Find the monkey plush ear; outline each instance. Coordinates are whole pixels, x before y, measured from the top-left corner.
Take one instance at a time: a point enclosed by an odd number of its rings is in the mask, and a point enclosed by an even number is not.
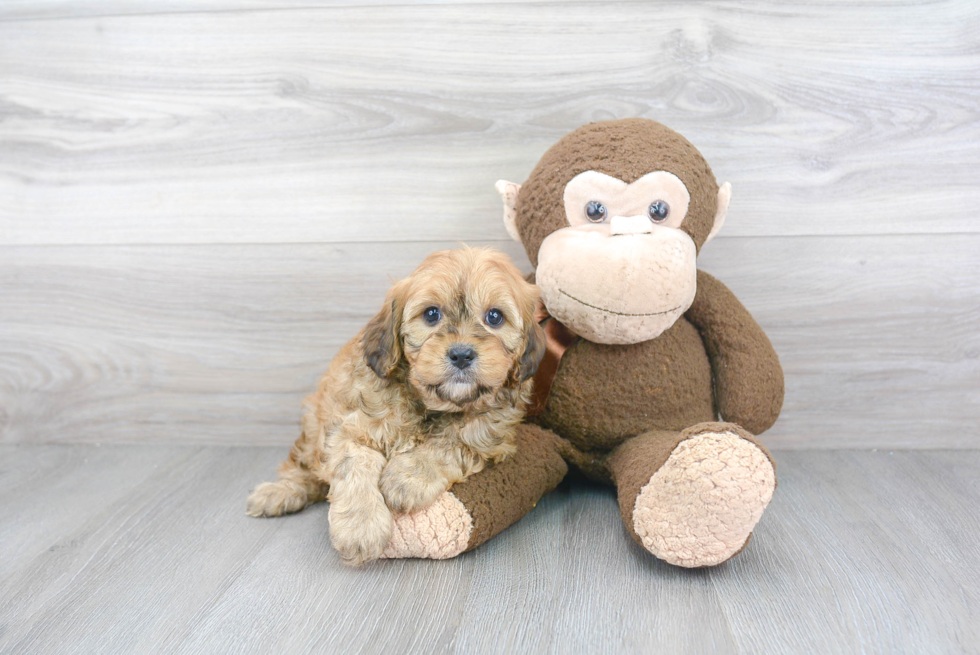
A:
[[[403,284],[398,283],[387,294],[384,306],[378,314],[369,321],[362,336],[362,342],[365,360],[372,370],[382,379],[387,379],[398,364],[402,356],[400,331],[402,308]]]
[[[517,208],[517,196],[522,185],[504,180],[497,180],[495,187],[501,196],[504,206],[504,222],[507,232],[514,241],[521,242],[521,238],[516,226]]]
[[[715,214],[713,226],[702,246],[710,241],[720,230],[725,221],[731,197],[731,185],[728,181],[720,186],[718,193],[716,214]]]

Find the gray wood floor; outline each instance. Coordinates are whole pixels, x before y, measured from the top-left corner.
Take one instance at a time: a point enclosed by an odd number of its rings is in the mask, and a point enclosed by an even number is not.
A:
[[[545,498],[527,518],[482,548],[450,561],[395,561],[353,570],[342,565],[327,541],[325,505],[279,520],[250,519],[242,513],[247,489],[270,475],[282,449],[172,446],[21,445],[0,447],[0,649],[4,653],[304,652],[691,653],[976,653],[980,642],[980,546],[980,451],[798,451],[777,453],[781,485],[748,550],[728,564],[711,570],[685,571],[656,562],[625,536],[611,490],[573,481]]]

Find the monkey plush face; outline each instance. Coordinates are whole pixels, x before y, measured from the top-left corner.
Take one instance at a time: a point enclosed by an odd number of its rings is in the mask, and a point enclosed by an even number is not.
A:
[[[685,138],[657,123],[642,118],[590,124],[566,136],[547,152],[524,185],[497,182],[505,204],[505,223],[511,236],[523,243],[536,270],[536,280],[549,313],[580,336],[597,343],[614,344],[636,343],[655,338],[671,326],[690,306],[696,294],[696,258],[701,246],[714,236],[724,221],[730,197],[730,185],[718,186],[704,158]]]

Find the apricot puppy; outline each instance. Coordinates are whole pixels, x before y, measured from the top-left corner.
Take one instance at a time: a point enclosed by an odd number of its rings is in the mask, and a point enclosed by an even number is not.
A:
[[[428,506],[449,487],[514,452],[514,431],[524,416],[534,374],[545,350],[545,337],[533,317],[538,294],[505,255],[489,248],[440,251],[428,256],[411,276],[393,285],[381,310],[354,339],[341,349],[322,378],[316,392],[306,399],[302,433],[278,470],[279,480],[260,484],[248,498],[247,513],[253,516],[276,516],[300,510],[314,502],[329,499],[330,539],[346,563],[360,564],[380,557],[392,533],[392,512],[411,512]]]

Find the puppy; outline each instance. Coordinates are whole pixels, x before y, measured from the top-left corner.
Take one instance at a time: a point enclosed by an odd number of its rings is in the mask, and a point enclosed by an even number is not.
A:
[[[345,562],[356,565],[379,557],[391,538],[393,512],[411,512],[428,506],[449,487],[514,452],[514,434],[529,401],[534,374],[545,350],[545,336],[533,317],[538,294],[505,255],[489,248],[467,248],[432,253],[409,277],[393,285],[381,310],[354,339],[342,348],[319,383],[317,391],[306,399],[302,433],[278,470],[279,480],[260,484],[248,498],[247,513],[253,516],[276,516],[300,510],[312,503],[328,498],[331,541]]]

